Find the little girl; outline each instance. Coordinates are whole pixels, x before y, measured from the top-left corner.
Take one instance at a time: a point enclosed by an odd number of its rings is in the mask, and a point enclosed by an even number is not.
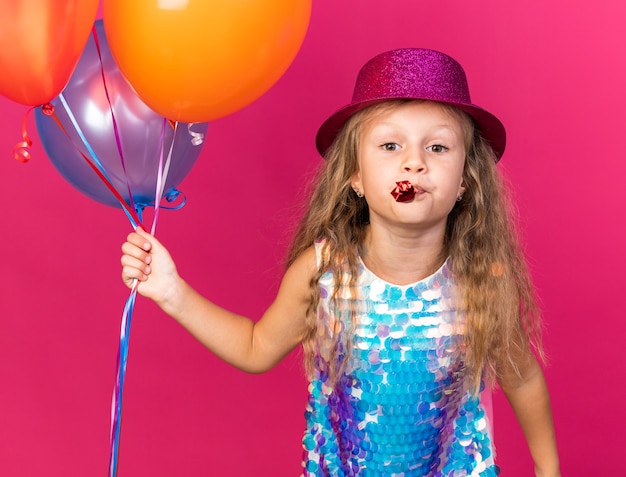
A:
[[[538,311],[531,281],[511,223],[496,166],[505,148],[505,129],[496,117],[471,103],[465,75],[459,63],[439,52],[422,49],[401,49],[380,54],[365,65],[358,76],[352,102],[332,115],[318,131],[317,148],[326,161],[290,251],[289,265],[275,300],[257,323],[221,308],[199,295],[178,274],[173,260],[158,240],[141,230],[131,233],[122,248],[123,281],[130,287],[137,278],[139,293],[151,299],[219,357],[243,371],[259,373],[270,369],[302,343],[310,382],[304,441],[304,476],[497,476],[491,430],[481,399],[481,389],[497,380],[512,406],[527,439],[538,477],[560,476],[548,393],[543,374],[532,350],[540,354]]]

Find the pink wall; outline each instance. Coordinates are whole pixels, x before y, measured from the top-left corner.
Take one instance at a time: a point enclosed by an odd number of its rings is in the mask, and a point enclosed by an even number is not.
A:
[[[545,310],[546,345],[551,357],[546,373],[551,389],[564,476],[621,475],[626,472],[624,456],[624,398],[626,315],[625,191],[624,126],[626,72],[623,1],[601,2],[527,0],[523,2],[441,0],[427,3],[414,0],[379,1],[345,0],[315,3],[310,29],[298,59],[275,87],[252,106],[210,125],[208,140],[197,165],[182,185],[189,202],[183,210],[162,214],[158,234],[170,248],[186,278],[215,302],[256,318],[273,297],[281,272],[281,262],[307,176],[319,161],[312,143],[318,124],[349,98],[356,71],[366,59],[386,49],[404,46],[432,47],[453,55],[465,66],[475,101],[499,115],[509,130],[509,144],[501,166],[515,186],[532,268]],[[127,292],[119,280],[119,246],[130,228],[123,212],[90,201],[71,188],[53,168],[38,143],[32,117],[28,127],[35,140],[29,165],[19,164],[10,157],[26,108],[3,98],[0,134],[2,197],[0,299],[0,475],[25,477],[105,475],[108,463],[110,405],[121,312]],[[146,300],[138,300],[134,318],[124,406],[119,476],[292,476],[298,474],[305,390],[297,352],[265,376],[248,376],[222,364]],[[496,444],[505,477],[531,476],[532,466],[522,437],[501,394],[495,396]],[[249,193],[234,197],[227,193],[233,180],[248,184]]]

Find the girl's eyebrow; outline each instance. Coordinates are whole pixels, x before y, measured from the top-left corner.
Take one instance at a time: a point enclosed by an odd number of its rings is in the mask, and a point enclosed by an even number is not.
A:
[[[394,120],[390,118],[380,119],[372,121],[371,125],[372,127],[383,126],[398,127],[396,126],[407,127],[403,125],[404,121],[398,120]],[[458,124],[454,118],[450,118],[449,121],[442,117],[442,122],[435,123],[427,127],[434,128],[440,127],[443,128],[454,129]]]
[[[431,134],[434,133],[438,133],[442,131],[448,132],[456,135],[462,133],[452,124],[443,123],[429,126],[421,130],[426,131]],[[393,129],[395,133],[397,130],[397,123],[391,122],[381,122],[372,126],[371,130],[375,131],[374,135],[384,134],[388,132],[383,130],[386,129]],[[411,129],[404,126],[401,127],[404,129]],[[383,129],[380,133],[378,129]]]
[[[457,128],[453,125],[444,123],[445,124],[439,124],[431,126],[429,129],[434,130],[447,130],[456,134],[458,132]]]

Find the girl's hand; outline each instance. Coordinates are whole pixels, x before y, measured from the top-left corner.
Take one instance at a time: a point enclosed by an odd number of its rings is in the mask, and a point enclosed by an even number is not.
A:
[[[122,246],[123,255],[121,259],[122,269],[122,280],[130,289],[133,285],[135,279],[139,281],[137,291],[142,295],[154,301],[162,308],[166,305],[181,280],[177,272],[176,267],[168,251],[157,239],[140,228],[137,228],[136,232],[129,234],[126,241]]]

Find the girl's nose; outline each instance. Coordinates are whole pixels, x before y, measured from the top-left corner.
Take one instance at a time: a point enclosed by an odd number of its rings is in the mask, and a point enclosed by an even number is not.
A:
[[[414,173],[422,173],[426,171],[426,164],[421,150],[411,149],[406,151],[402,166],[404,171]]]

